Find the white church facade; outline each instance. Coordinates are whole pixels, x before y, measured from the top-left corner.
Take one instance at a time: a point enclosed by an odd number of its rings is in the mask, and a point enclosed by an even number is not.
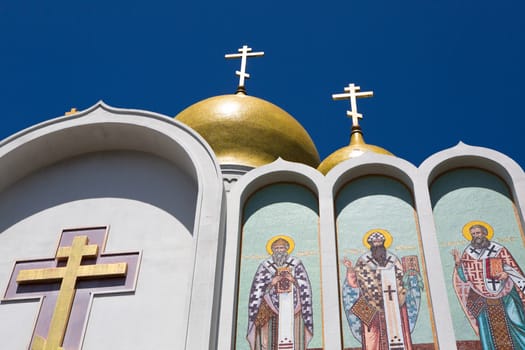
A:
[[[348,113],[354,117],[350,144],[321,162],[311,139],[299,123],[279,107],[246,94],[242,83],[237,94],[218,96],[194,104],[174,118],[147,111],[114,108],[101,102],[83,111],[53,119],[21,131],[0,142],[0,289],[3,293],[0,305],[0,348],[9,350],[198,349],[327,349],[520,349],[525,339],[525,275],[524,229],[525,173],[515,161],[495,150],[461,143],[430,156],[418,167],[380,147],[364,143],[355,105]],[[359,88],[352,84],[344,91],[352,102],[360,95]]]

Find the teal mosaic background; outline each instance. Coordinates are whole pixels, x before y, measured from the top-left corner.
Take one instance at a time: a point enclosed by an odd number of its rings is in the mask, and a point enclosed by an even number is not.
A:
[[[276,184],[264,188],[255,193],[248,201],[244,209],[243,227],[242,234],[237,319],[236,350],[249,349],[249,345],[246,339],[247,326],[249,290],[255,273],[259,264],[269,256],[266,250],[267,241],[277,235],[286,235],[292,237],[295,242],[295,249],[291,254],[301,259],[307,270],[313,291],[314,335],[308,348],[323,348],[322,337],[322,320],[321,297],[319,240],[318,219],[318,201],[314,194],[304,187],[293,184]]]
[[[343,264],[343,258],[347,257],[354,264],[358,257],[366,252],[367,248],[363,245],[362,240],[365,233],[372,229],[379,228],[387,230],[393,237],[392,245],[387,249],[400,258],[409,255],[417,255],[419,259],[419,264],[422,276],[424,271],[423,261],[420,249],[419,238],[412,197],[407,188],[397,181],[383,176],[367,176],[353,181],[345,186],[336,197],[336,213],[340,290],[346,276],[346,268]],[[425,282],[425,290],[422,294],[420,309],[416,325],[411,335],[414,344],[425,343],[433,343],[433,329],[430,316],[430,311],[426,291],[426,277]],[[342,328],[345,347],[360,347],[361,345],[351,333],[344,313],[342,319]]]
[[[462,235],[462,229],[465,224],[474,220],[478,220],[486,222],[494,228],[494,236],[492,240],[506,246],[523,269],[525,265],[525,255],[522,235],[519,228],[513,203],[508,188],[502,180],[493,174],[477,169],[458,169],[441,176],[431,185],[431,197],[443,271],[446,282],[451,284],[447,289],[455,333],[457,340],[478,340],[462,309],[452,286],[454,263],[451,251],[455,248],[462,252],[469,243]]]

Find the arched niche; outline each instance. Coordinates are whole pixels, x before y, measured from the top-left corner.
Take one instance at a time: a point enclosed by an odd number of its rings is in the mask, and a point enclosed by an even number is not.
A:
[[[277,236],[284,236],[293,239],[293,250],[289,254],[299,260],[306,270],[311,287],[311,306],[313,326],[313,336],[309,342],[309,349],[323,349],[323,321],[320,250],[319,213],[319,182],[322,178],[314,169],[300,164],[279,160],[271,164],[254,170],[245,175],[232,187],[228,200],[228,243],[226,247],[223,298],[221,310],[236,310],[233,315],[226,312],[221,315],[221,329],[219,346],[240,349],[250,348],[250,312],[250,298],[253,298],[253,285],[256,272],[263,262],[271,256],[267,248],[269,241]],[[299,333],[295,337],[303,337],[305,333]],[[275,307],[271,312],[276,313]]]
[[[415,193],[417,170],[413,165],[398,158],[371,154],[342,163],[335,168],[326,176],[333,188],[338,264],[338,274],[340,313],[341,317],[342,349],[360,349],[365,344],[371,345],[364,340],[362,330],[367,327],[363,321],[364,315],[357,316],[360,302],[370,296],[370,288],[378,287],[376,292],[381,293],[386,290],[385,279],[367,286],[364,278],[354,279],[352,289],[347,282],[347,268],[344,260],[351,262],[352,268],[357,271],[365,271],[366,268],[356,267],[369,256],[374,259],[364,237],[368,233],[375,231],[386,231],[393,239],[385,245],[390,254],[398,258],[399,264],[393,270],[404,269],[405,282],[398,282],[397,286],[400,293],[406,286],[407,278],[417,280],[420,286],[417,291],[417,305],[412,301],[391,310],[401,315],[410,309],[418,315],[402,318],[399,321],[410,323],[407,328],[400,331],[410,333],[411,343],[419,347],[434,348],[436,336],[432,306],[426,273],[426,264],[424,252],[424,243],[421,237],[417,208],[419,203]],[[375,267],[370,276],[378,277]],[[405,343],[410,340],[404,339]]]
[[[472,258],[477,262],[469,266],[499,258],[500,248],[507,250],[519,266],[523,267],[525,263],[522,214],[519,203],[523,203],[522,188],[518,185],[523,182],[523,172],[516,163],[500,153],[489,149],[461,144],[432,156],[423,163],[421,168],[427,178],[435,226],[435,235],[439,249],[442,273],[445,280],[448,305],[456,344],[458,348],[468,347],[475,348],[481,347],[479,326],[468,301],[468,295],[472,289],[458,280],[458,270],[463,264],[456,265],[453,256],[454,250],[463,259],[468,254],[476,251],[469,235],[469,226],[479,223],[490,228],[490,244],[495,243],[494,257],[487,259],[482,255]],[[482,337],[485,345],[498,343],[503,338],[490,336]],[[474,284],[469,272],[468,283]],[[477,277],[483,281],[484,272]],[[503,315],[499,321],[505,323]],[[492,299],[498,302],[499,296]]]
[[[193,131],[168,117],[148,112],[112,108],[101,102],[89,109],[70,116],[56,118],[22,131],[0,143],[0,206],[4,214],[0,218],[0,247],[3,257],[0,274],[0,288],[4,289],[15,260],[51,257],[55,251],[58,238],[63,229],[97,226],[109,226],[107,247],[109,251],[140,250],[142,258],[136,292],[121,298],[94,298],[85,332],[83,349],[108,347],[135,349],[152,347],[165,348],[207,348],[215,343],[217,307],[213,300],[219,295],[214,280],[220,276],[208,267],[218,265],[218,251],[221,247],[222,203],[223,188],[220,170],[208,145]],[[30,340],[33,322],[38,312],[38,303],[1,303],[1,319],[19,323],[17,332],[9,332],[10,348],[20,348]]]

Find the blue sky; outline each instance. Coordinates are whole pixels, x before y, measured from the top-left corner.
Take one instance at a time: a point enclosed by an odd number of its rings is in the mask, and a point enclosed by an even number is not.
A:
[[[396,1],[212,1],[0,1],[0,104],[2,108],[0,139],[36,123],[62,115],[73,106],[82,111],[101,100],[114,107],[150,110],[173,117],[189,105],[208,97],[235,92],[238,79],[234,74],[240,60],[225,60],[224,54],[234,52],[245,43],[266,56],[247,61],[250,78],[246,84],[248,93],[276,104],[294,116],[310,134],[322,159],[349,142],[350,121],[345,114],[350,104],[330,99],[332,94],[339,93],[351,82],[375,93],[373,99],[359,100],[359,111],[365,115],[361,122],[366,142],[383,147],[416,165],[434,153],[456,145],[460,141],[501,151],[525,167],[525,147],[520,144],[524,112],[521,106],[525,92],[525,5],[524,1],[418,0]]]

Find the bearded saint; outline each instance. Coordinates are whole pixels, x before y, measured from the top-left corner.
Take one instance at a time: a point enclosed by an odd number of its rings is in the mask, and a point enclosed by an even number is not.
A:
[[[355,266],[348,259],[344,258],[344,263],[347,269],[343,290],[343,304],[352,334],[362,345],[362,349],[371,350],[406,349],[412,349],[411,333],[414,328],[419,310],[421,292],[423,288],[417,256],[407,256],[400,259],[386,249],[386,244],[391,245],[392,237],[386,230],[376,229],[366,233],[362,242],[371,250],[357,258]]]
[[[525,289],[525,277],[519,266],[507,248],[502,245],[489,240],[493,234],[493,229],[489,224],[479,221],[473,221],[465,225],[463,229],[463,235],[472,242],[466,247],[461,255],[456,248],[452,252],[454,257],[455,267],[453,275],[454,288],[463,309],[475,332],[480,338],[483,349],[525,349],[525,316],[524,307],[525,297],[523,293]]]
[[[304,350],[313,336],[313,325],[312,292],[310,282],[305,267],[299,259],[288,254],[293,250],[294,242],[290,237],[280,235],[268,240],[267,251],[272,255],[259,265],[254,277],[250,290],[248,313],[248,322],[247,339],[252,350]]]

